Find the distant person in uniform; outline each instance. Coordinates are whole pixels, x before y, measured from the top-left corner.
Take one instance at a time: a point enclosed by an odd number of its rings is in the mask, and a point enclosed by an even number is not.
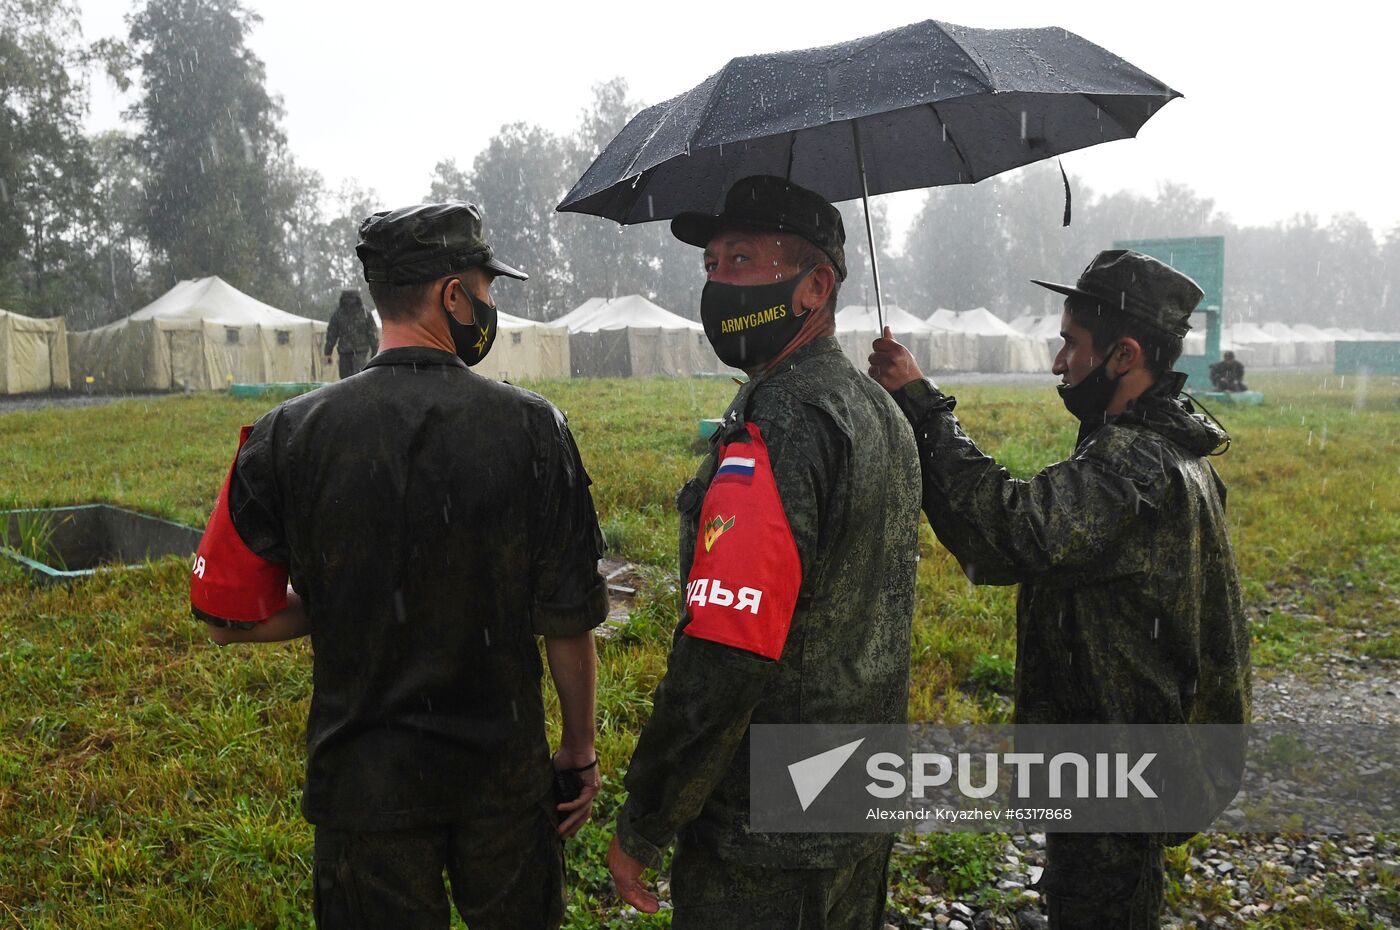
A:
[[[626,775],[627,801],[619,812],[607,862],[622,899],[649,913],[659,906],[640,876],[675,841],[670,888],[675,930],[872,929],[883,923],[891,835],[850,833],[756,834],[750,830],[749,725],[843,723],[900,724],[906,722],[918,520],[918,463],[911,430],[888,395],[847,360],[833,334],[837,293],[846,273],[843,224],[839,212],[819,195],[777,177],[757,176],[735,182],[719,215],[683,213],[670,226],[677,239],[705,250],[700,312],[705,331],[720,360],[751,375],[728,408],[706,458],[678,496],[683,609],[664,674]]]
[[[1191,279],[1158,260],[1128,250],[1100,252],[1073,285],[1035,282],[1067,296],[1060,326],[1064,343],[1053,363],[1061,398],[1080,426],[1074,455],[1026,480],[1017,479],[973,443],[952,413],[956,402],[923,376],[909,351],[888,335],[874,342],[869,372],[893,395],[913,427],[922,460],[923,507],[936,534],[975,584],[1019,584],[1014,721],[1019,724],[1245,724],[1250,714],[1249,636],[1225,514],[1226,488],[1206,458],[1228,438],[1179,395],[1186,376],[1172,370],[1202,291]],[[1148,930],[1159,926],[1164,890],[1164,844],[1186,839],[1155,834],[1051,833],[1047,837],[1047,865],[1042,885],[1052,930]]]
[[[322,359],[327,366],[331,363],[333,350],[339,347],[339,377],[343,379],[357,373],[363,369],[371,356],[378,350],[379,333],[372,314],[364,305],[358,290],[348,289],[341,292],[337,307],[329,322]]]
[[[1218,391],[1231,392],[1242,392],[1248,390],[1243,380],[1245,370],[1243,364],[1235,358],[1233,351],[1226,350],[1222,354],[1221,360],[1209,366],[1209,374],[1213,388]]]
[[[586,821],[599,784],[594,743],[595,654],[592,631],[607,614],[606,588],[597,568],[602,544],[585,470],[562,413],[540,396],[472,373],[495,339],[496,306],[489,293],[495,276],[527,277],[497,259],[482,237],[480,211],[470,203],[448,202],[377,213],[362,223],[357,251],[384,324],[384,347],[362,374],[285,402],[245,429],[241,447],[199,548],[191,585],[191,605],[216,642],[269,642],[311,635],[313,670],[303,814],[315,825],[314,912],[318,928],[448,928],[450,915],[444,868],[458,912],[473,930],[558,928],[563,914],[562,842]],[[562,710],[562,746],[551,756],[546,737],[537,636],[541,637]]]

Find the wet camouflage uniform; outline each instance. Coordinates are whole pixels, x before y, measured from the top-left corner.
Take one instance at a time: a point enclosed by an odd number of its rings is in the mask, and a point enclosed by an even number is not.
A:
[[[676,928],[878,927],[883,916],[890,837],[865,834],[750,833],[748,727],[750,723],[898,723],[906,720],[910,638],[917,546],[918,491],[914,442],[889,397],[848,362],[829,336],[797,349],[778,371],[747,383],[732,402],[707,458],[679,494],[681,578],[691,578],[703,504],[717,468],[720,445],[746,439],[745,422],[756,424],[769,447],[776,484],[801,562],[801,584],[791,626],[779,661],[683,633],[691,611],[682,616],[667,667],[625,781],[630,796],[618,816],[618,837],[624,851],[648,866],[659,867],[663,849],[679,834],[671,874]]]
[[[1177,396],[1185,376],[1171,372],[1101,427],[1087,430],[1071,458],[1020,481],[978,449],[953,416],[955,400],[922,381],[894,393],[913,426],[922,461],[923,505],[938,538],[956,557],[970,579],[979,584],[1018,584],[1015,722],[1029,724],[1116,723],[1245,723],[1249,716],[1249,643],[1235,563],[1224,517],[1226,489],[1206,457],[1226,436]],[[1157,928],[1162,901],[1164,837],[1158,835],[1050,833],[1044,883],[1052,928]]]
[[[379,335],[373,317],[355,290],[343,292],[338,305],[329,322],[323,355],[330,355],[339,344],[339,378],[345,378],[362,371],[370,356],[378,349]]]
[[[380,352],[360,375],[288,401],[259,419],[238,456],[228,495],[234,525],[249,548],[270,561],[285,563],[310,619],[314,661],[303,813],[317,827],[313,882],[318,927],[447,928],[450,916],[442,875],[447,868],[457,909],[473,930],[557,928],[563,913],[562,855],[552,798],[553,774],[542,699],[538,636],[571,637],[593,628],[607,616],[607,597],[597,566],[601,543],[586,472],[561,412],[535,394],[476,375],[452,352],[415,345]],[[378,246],[397,239],[397,217],[380,215],[374,243],[360,246],[367,273],[390,279],[433,274],[462,256],[428,256],[408,245],[389,263]],[[423,222],[435,243],[479,243],[479,215],[473,228],[460,211],[444,209]]]

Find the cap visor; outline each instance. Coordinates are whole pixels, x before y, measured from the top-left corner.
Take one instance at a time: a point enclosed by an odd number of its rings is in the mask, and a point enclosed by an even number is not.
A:
[[[1098,299],[1093,295],[1072,286],[1045,281],[1037,279],[1030,279],[1030,282],[1067,296],[1075,296],[1093,299]]]
[[[494,258],[492,258],[483,265],[497,276],[505,276],[523,281],[528,280],[529,275],[522,271],[504,263]]]
[[[687,244],[704,249],[713,237],[719,226],[720,218],[716,216],[693,212],[679,214],[671,220],[671,232],[675,238]]]

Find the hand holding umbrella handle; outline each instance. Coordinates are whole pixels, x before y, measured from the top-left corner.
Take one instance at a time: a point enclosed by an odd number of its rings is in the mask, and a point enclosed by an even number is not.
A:
[[[913,356],[906,347],[894,339],[890,326],[884,326],[883,335],[872,342],[872,353],[868,356],[870,376],[891,394],[908,384],[923,378],[923,374]]]

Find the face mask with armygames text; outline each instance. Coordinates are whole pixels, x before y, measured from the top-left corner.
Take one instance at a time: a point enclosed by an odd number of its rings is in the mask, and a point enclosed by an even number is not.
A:
[[[797,314],[793,302],[795,291],[812,269],[808,269],[791,279],[762,285],[734,285],[710,281],[705,284],[701,297],[701,319],[707,338],[721,361],[729,366],[746,370],[757,368],[776,356],[798,334],[804,319]]]

